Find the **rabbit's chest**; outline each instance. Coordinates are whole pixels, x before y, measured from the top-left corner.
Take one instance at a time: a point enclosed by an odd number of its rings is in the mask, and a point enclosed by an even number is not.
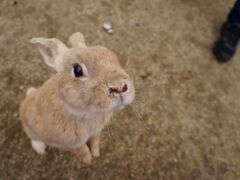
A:
[[[60,124],[54,126],[55,128],[55,134],[52,134],[50,138],[47,140],[49,140],[49,144],[60,147],[65,148],[77,148],[81,146],[86,143],[89,139],[91,137],[95,136],[99,133],[100,133],[103,128],[107,125],[109,121],[108,117],[100,117],[96,119],[72,120],[68,121],[67,121]]]
[[[78,133],[76,135],[74,143],[71,144],[72,149],[73,148],[77,148],[83,145],[84,143],[85,145],[90,138],[95,136],[102,131],[102,129],[107,125],[103,122],[100,124],[95,124],[97,123],[89,124],[89,123],[84,125],[80,128],[78,129]]]

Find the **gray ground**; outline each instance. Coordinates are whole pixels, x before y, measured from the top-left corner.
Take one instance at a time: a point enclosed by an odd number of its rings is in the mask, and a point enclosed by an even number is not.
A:
[[[224,1],[220,0],[167,0],[123,0],[119,1],[101,0],[57,0],[53,1],[43,0],[1,0],[0,5],[0,107],[0,179],[102,179],[177,179],[229,179],[233,180],[240,179],[240,69],[240,51],[229,64],[218,64],[211,53],[211,48],[218,35],[218,30],[228,11],[233,4],[233,0]],[[46,155],[39,156],[30,148],[30,143],[22,129],[19,119],[18,108],[28,86],[40,86],[53,72],[43,62],[37,49],[28,43],[28,39],[34,36],[55,37],[66,41],[69,35],[79,30],[84,34],[89,45],[103,45],[115,51],[119,56],[121,63],[134,78],[137,91],[137,97],[134,105],[115,115],[115,120],[109,127],[111,134],[105,128],[101,143],[101,157],[95,160],[90,167],[83,166],[72,154],[54,149],[48,149]],[[110,35],[102,30],[101,23],[107,20],[112,21],[114,26],[114,34]]]

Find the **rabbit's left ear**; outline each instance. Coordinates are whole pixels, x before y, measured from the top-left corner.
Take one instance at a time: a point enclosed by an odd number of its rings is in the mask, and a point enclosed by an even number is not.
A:
[[[78,32],[77,32],[73,34],[69,37],[68,44],[70,44],[70,46],[75,47],[86,47],[85,39],[82,33]]]
[[[45,38],[33,38],[29,41],[32,43],[36,45],[37,45],[38,48],[46,64],[52,67],[56,70],[57,70],[56,64],[58,64],[58,62],[56,62],[58,57],[64,53],[67,49],[67,48],[64,44],[64,43],[57,39],[53,38],[49,39]]]

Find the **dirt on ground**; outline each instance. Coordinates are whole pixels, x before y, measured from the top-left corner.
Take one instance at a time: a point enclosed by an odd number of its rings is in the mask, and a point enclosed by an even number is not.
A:
[[[219,34],[219,29],[234,1],[210,0],[153,0],[149,1],[143,0],[56,0],[52,1],[46,0],[33,1],[29,0],[1,0],[0,5],[0,130],[0,180],[10,180],[67,179],[71,180],[80,179],[137,179],[186,180],[190,179],[213,180],[235,180],[240,179],[240,74],[240,52],[238,52],[231,62],[224,64],[217,63],[211,52],[213,44]],[[136,87],[136,99],[133,105],[116,114],[108,130],[104,130],[100,146],[101,150],[101,156],[93,161],[93,165],[85,166],[71,153],[48,147],[46,155],[37,155],[32,149],[29,141],[21,126],[18,109],[20,102],[24,99],[26,90],[30,86],[39,86],[48,79],[53,72],[43,61],[37,49],[27,41],[32,37],[38,36],[47,37],[56,37],[66,42],[69,36],[76,31],[81,31],[85,36],[88,45],[103,45],[113,50],[119,57],[121,63],[132,76]],[[114,33],[110,34],[101,29],[104,21],[112,21]]]

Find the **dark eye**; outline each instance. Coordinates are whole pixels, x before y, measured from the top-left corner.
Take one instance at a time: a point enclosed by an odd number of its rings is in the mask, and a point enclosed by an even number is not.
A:
[[[83,72],[82,67],[78,64],[74,64],[73,67],[73,69],[75,77],[82,77],[83,76]]]

